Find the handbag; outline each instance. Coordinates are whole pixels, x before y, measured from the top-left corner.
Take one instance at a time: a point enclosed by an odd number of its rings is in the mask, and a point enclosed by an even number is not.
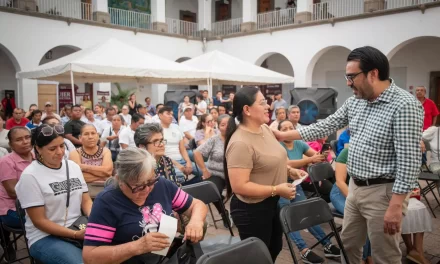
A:
[[[196,264],[198,259],[203,255],[203,253],[201,247],[199,243],[192,243],[188,240],[181,245],[171,257],[171,258],[164,262],[162,263],[167,264]]]
[[[70,229],[76,231],[85,230],[89,219],[85,216],[81,215],[72,225],[68,227]],[[68,209],[70,202],[70,180],[69,171],[68,160],[65,160],[66,167],[67,183],[67,191],[66,210],[64,224],[65,227],[67,220]],[[60,237],[61,239],[70,243],[81,249],[83,248],[83,240],[74,239],[66,237]]]

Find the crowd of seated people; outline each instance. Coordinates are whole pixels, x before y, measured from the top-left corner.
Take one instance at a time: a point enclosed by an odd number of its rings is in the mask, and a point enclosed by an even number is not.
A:
[[[193,104],[187,95],[179,106],[177,118],[173,116],[173,109],[162,104],[153,106],[150,100],[146,100],[147,105],[137,103],[135,95],[130,96],[130,101],[125,105],[95,105],[93,110],[79,105],[65,105],[61,117],[54,113],[52,103],[46,103],[44,113],[34,104],[24,118],[23,109],[15,108],[8,122],[9,131],[3,128],[4,121],[0,118],[0,147],[5,148],[4,154],[0,148],[0,201],[0,221],[13,227],[20,227],[19,218],[15,211],[15,199],[19,199],[26,212],[26,228],[31,255],[44,263],[93,263],[97,258],[102,263],[141,261],[152,263],[158,259],[157,255],[150,253],[169,246],[167,238],[157,232],[157,221],[153,223],[145,217],[158,202],[163,213],[184,218],[187,230],[180,230],[192,241],[200,241],[206,231],[206,205],[182,191],[180,187],[203,181],[213,182],[222,196],[228,181],[225,175],[225,144],[229,124],[243,122],[247,117],[240,120],[229,118],[233,111],[234,93],[224,99],[220,91],[215,98],[210,98],[204,90],[197,98],[197,103]],[[348,127],[340,136],[335,154],[336,176],[334,180],[325,180],[317,184],[319,196],[328,202],[332,202],[337,211],[343,214],[349,187],[349,177],[343,167],[347,161],[350,135]],[[285,152],[288,168],[307,171],[308,165],[332,161],[331,151],[322,149],[327,137],[311,142],[297,140],[280,142],[281,150]],[[268,122],[252,118],[248,120],[269,124],[263,135],[271,130],[287,131],[299,128],[300,110],[297,105],[274,107],[274,121]],[[423,234],[431,230],[427,213],[420,224],[423,228],[419,230],[410,229],[403,237],[409,257],[423,264]],[[287,198],[280,195],[284,190],[280,184],[278,208],[305,200],[315,190],[311,180],[307,178],[297,186],[293,196]],[[311,250],[302,237],[300,232],[294,232],[288,235],[300,251],[300,256],[304,263],[324,263],[323,259]],[[438,144],[439,127],[432,127],[423,132],[423,137],[431,147],[430,169],[435,172],[439,171]],[[320,226],[315,226],[307,230],[322,244],[325,257],[340,257],[340,250],[328,239]],[[68,228],[82,215],[89,216],[89,221],[86,230],[75,231]],[[214,204],[222,217],[225,227],[231,224],[235,212],[228,207],[226,214],[222,213],[220,202]],[[9,258],[15,258],[15,251],[7,240],[1,242]],[[302,174],[288,169],[286,180],[289,185]],[[371,263],[371,251],[368,240],[364,249],[364,263]],[[420,202],[411,201],[409,207],[424,213],[426,209]],[[64,238],[84,242],[83,251]],[[262,109],[249,110],[249,114],[264,113]],[[104,181],[112,179],[112,183],[104,189]],[[72,186],[68,195],[66,183],[67,179]],[[239,232],[244,220],[238,218]],[[193,147],[187,144],[192,140],[196,143]],[[65,206],[69,194],[69,206]],[[176,199],[185,203],[176,204]],[[141,246],[145,242],[151,246]]]

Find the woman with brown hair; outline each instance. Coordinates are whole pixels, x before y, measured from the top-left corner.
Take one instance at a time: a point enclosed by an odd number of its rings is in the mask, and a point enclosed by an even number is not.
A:
[[[201,116],[200,120],[197,125],[196,130],[195,137],[195,141],[197,145],[198,146],[202,145],[205,142],[210,138],[216,135],[218,131],[214,129],[214,123],[213,116],[208,114],[205,114]]]

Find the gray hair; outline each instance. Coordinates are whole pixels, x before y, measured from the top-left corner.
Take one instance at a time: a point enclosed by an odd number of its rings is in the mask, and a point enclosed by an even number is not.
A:
[[[226,118],[230,118],[230,116],[226,114],[224,114],[220,115],[217,119],[217,122],[220,124],[222,120]]]
[[[123,182],[126,183],[131,183],[138,182],[140,176],[144,173],[150,174],[155,168],[156,162],[154,158],[150,153],[145,150],[133,147],[129,147],[129,148],[121,150],[118,155],[116,162],[117,174],[119,183]]]
[[[281,107],[276,108],[275,112],[275,116],[276,114],[277,116],[282,109],[286,114],[286,109],[285,108],[281,106]]]
[[[296,109],[300,109],[299,106],[295,105],[291,105],[290,107],[289,105],[288,112],[289,114],[292,110],[298,108]]]
[[[160,124],[158,123],[148,123],[138,127],[135,132],[134,137],[135,144],[138,148],[140,144],[141,145],[146,145],[146,141],[148,143],[153,135],[158,133],[163,134],[163,130]]]

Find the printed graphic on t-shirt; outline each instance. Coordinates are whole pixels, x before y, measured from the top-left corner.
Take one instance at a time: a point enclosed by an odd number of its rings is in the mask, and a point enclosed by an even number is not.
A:
[[[158,232],[160,224],[160,222],[162,214],[166,214],[166,211],[165,211],[160,203],[155,203],[153,207],[151,208],[148,206],[140,207],[139,210],[142,214],[142,221],[139,221],[139,225],[142,229],[142,236],[143,236],[150,232]],[[134,236],[133,237],[133,241],[141,238],[136,235]]]
[[[55,196],[62,194],[67,193],[67,178],[66,180],[61,182],[57,182],[49,183],[49,185],[53,191]],[[71,193],[72,191],[82,189],[82,185],[79,179],[77,178],[73,178],[71,179],[70,180],[70,189]]]

